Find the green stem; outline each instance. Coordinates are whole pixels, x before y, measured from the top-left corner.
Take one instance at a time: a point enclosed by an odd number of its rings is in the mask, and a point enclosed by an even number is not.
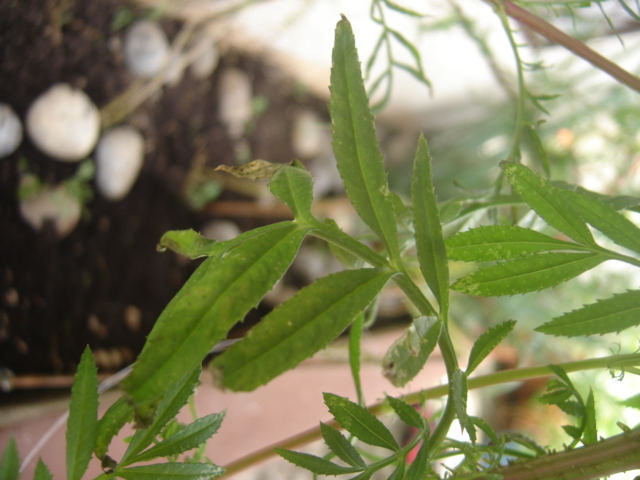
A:
[[[363,393],[360,375],[360,347],[364,321],[364,313],[361,313],[352,324],[349,334],[349,360],[353,379],[359,405],[366,406],[365,398]]]
[[[491,471],[492,474],[502,475],[503,480],[589,480],[603,478],[609,475],[640,468],[640,429],[635,429],[580,448],[567,450],[560,453],[547,455]]]
[[[520,57],[518,47],[513,36],[509,22],[502,2],[498,2],[496,8],[500,19],[510,44],[515,60],[517,72],[518,84],[517,109],[516,112],[516,128],[512,146],[508,157],[508,161],[519,161],[520,153],[520,146],[523,130],[527,124],[525,112],[525,104],[528,93],[526,89],[524,78],[524,74],[522,66],[522,61]]]
[[[338,229],[329,226],[319,221],[312,226],[314,227],[309,234],[333,244],[360,258],[374,267],[383,267],[390,268],[389,262],[385,258],[378,254],[370,248]]]
[[[236,473],[275,455],[273,448],[295,449],[322,438],[319,426],[289,438],[272,446],[259,450],[246,457],[240,459],[225,466],[228,475]],[[512,382],[516,382],[534,378],[551,376],[554,372],[546,366],[532,367],[507,370],[482,376],[475,377],[468,380],[468,389],[474,389]],[[557,364],[568,373],[605,368],[620,369],[630,366],[640,366],[640,353],[614,355],[607,357]],[[404,396],[402,400],[412,404],[417,404],[424,400],[434,399],[442,397],[449,393],[449,385],[441,385]],[[387,403],[382,401],[367,408],[373,415],[381,415],[392,411]],[[326,423],[334,427],[339,428],[338,424],[334,419]]]

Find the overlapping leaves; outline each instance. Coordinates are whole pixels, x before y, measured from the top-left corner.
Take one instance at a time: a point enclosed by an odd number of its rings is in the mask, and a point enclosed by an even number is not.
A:
[[[446,241],[449,258],[457,260],[483,262],[497,262],[458,279],[451,287],[455,290],[473,295],[492,296],[520,294],[551,287],[571,279],[607,260],[622,260],[638,266],[640,262],[635,258],[605,249],[596,243],[588,227],[592,226],[618,244],[638,254],[640,250],[640,229],[602,198],[583,191],[559,187],[537,175],[523,165],[515,163],[502,163],[505,174],[516,193],[551,226],[574,241],[569,241],[517,226],[499,226],[483,227],[459,233]],[[630,291],[566,314],[538,328],[543,333],[571,336],[609,333],[640,324],[638,313],[638,291]]]

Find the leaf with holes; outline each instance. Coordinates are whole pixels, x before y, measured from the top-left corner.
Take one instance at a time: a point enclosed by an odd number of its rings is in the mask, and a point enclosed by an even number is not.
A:
[[[216,376],[224,387],[234,390],[250,391],[266,383],[326,346],[343,332],[358,314],[364,311],[381,290],[394,273],[384,269],[359,269],[339,272],[320,279],[300,291],[293,297],[272,311],[239,342],[235,344],[211,363],[216,372]]]
[[[536,291],[552,287],[569,280],[595,267],[607,259],[603,256],[598,254],[570,253],[549,253],[520,257],[481,269],[457,280],[450,288],[459,292],[481,296],[496,296],[520,294]]]
[[[252,237],[228,251],[221,257],[211,257],[205,260],[169,304],[157,321],[130,375],[123,382],[125,393],[135,406],[138,420],[145,424],[151,423],[156,405],[166,388],[198,365],[214,345],[226,337],[228,330],[246,315],[278,281],[289,267],[309,229],[291,222],[281,222],[281,226]]]
[[[515,226],[485,226],[465,231],[447,239],[446,243],[448,256],[452,260],[480,262],[485,262],[503,260],[524,256],[536,253],[563,250],[584,250],[583,246],[575,243],[558,240],[533,230]]]

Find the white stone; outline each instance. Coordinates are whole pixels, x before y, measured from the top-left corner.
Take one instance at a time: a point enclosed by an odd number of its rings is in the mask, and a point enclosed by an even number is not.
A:
[[[109,131],[101,137],[95,152],[96,170],[96,185],[101,194],[109,200],[116,201],[125,197],[129,192],[137,179],[143,163],[145,146],[143,137],[136,129],[126,126],[122,126]]]
[[[218,114],[221,121],[227,128],[231,136],[238,138],[243,135],[246,123],[252,118],[252,87],[250,79],[246,73],[238,69],[231,68],[226,70],[221,74],[218,94],[219,100]]]
[[[198,52],[198,54],[190,66],[190,74],[196,79],[201,80],[209,77],[213,72],[217,66],[219,61],[219,53],[214,40],[211,36],[204,32],[195,36],[193,41],[191,42],[193,50]]]
[[[19,118],[8,104],[0,104],[0,158],[6,157],[12,154],[17,148],[21,142],[23,133],[22,125]]]
[[[20,213],[25,222],[31,226],[34,230],[39,231],[42,229],[47,221],[52,222],[54,228],[59,238],[65,237],[76,227],[81,215],[81,205],[78,199],[67,191],[63,186],[49,187],[45,186],[39,193],[25,199],[20,202]]]
[[[140,20],[132,25],[128,30],[124,40],[124,55],[126,64],[131,73],[137,76],[145,78],[152,78],[160,72],[168,60],[170,47],[166,35],[158,23],[148,20]]]
[[[292,148],[295,154],[303,159],[313,158],[331,147],[330,137],[325,126],[316,113],[306,110],[297,114],[294,119],[292,131]]]
[[[228,220],[215,220],[207,223],[203,228],[201,233],[204,237],[215,240],[220,242],[230,240],[240,235],[241,231],[237,224]]]
[[[84,92],[64,83],[54,85],[36,99],[29,108],[26,118],[26,127],[30,138],[39,149],[48,155],[62,161],[75,162],[84,159],[93,149],[98,139],[100,126],[100,117],[98,109]]]

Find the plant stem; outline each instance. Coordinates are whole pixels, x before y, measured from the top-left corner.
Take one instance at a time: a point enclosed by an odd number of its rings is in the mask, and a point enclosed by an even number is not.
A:
[[[276,444],[257,451],[224,467],[228,475],[238,472],[274,456],[273,448],[295,449],[321,438],[320,428],[315,427]],[[468,389],[474,389],[512,382],[523,381],[528,379],[553,375],[552,371],[546,366],[539,366],[535,367],[512,369],[468,379]],[[558,364],[566,373],[604,368],[619,369],[627,367],[640,365],[640,353],[620,354],[607,357]],[[439,398],[448,394],[449,390],[449,385],[441,385],[404,396],[403,400],[408,403],[417,404],[424,400]],[[382,401],[367,408],[373,415],[379,415],[387,413],[391,410],[386,401]],[[325,423],[336,428],[340,427],[334,419]],[[510,479],[515,480],[515,476]]]
[[[484,1],[493,7],[498,9],[500,4],[507,15],[516,20],[533,31],[546,38],[553,43],[563,46],[577,56],[578,56],[609,75],[621,83],[640,93],[640,78],[630,73],[593,50],[582,42],[566,34],[541,18],[516,5],[508,0],[486,0]]]
[[[640,429],[636,429],[583,447],[544,456],[491,471],[492,474],[499,474],[503,476],[503,480],[589,480],[602,478],[612,474],[640,468]]]

